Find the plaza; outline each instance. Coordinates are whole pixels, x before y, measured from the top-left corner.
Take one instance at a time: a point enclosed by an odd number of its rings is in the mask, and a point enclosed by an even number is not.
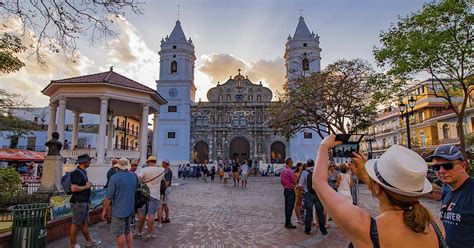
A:
[[[292,230],[284,228],[284,208],[283,189],[280,184],[279,177],[250,177],[247,188],[241,187],[225,186],[217,180],[205,182],[192,178],[187,181],[179,181],[181,185],[172,187],[170,207],[171,215],[171,223],[165,224],[160,228],[155,227],[154,233],[157,237],[154,241],[133,240],[134,247],[323,247],[347,247],[349,241],[333,222],[329,221],[328,235],[324,236],[314,227],[310,235],[304,234],[302,225]],[[101,248],[116,247],[115,237],[109,233],[109,226],[104,221],[90,227],[94,237],[103,241]],[[376,216],[378,212],[377,200],[373,197],[365,185],[361,184],[359,195],[360,206],[370,212],[372,216]],[[439,212],[440,203],[430,200],[423,199],[422,201],[436,216]],[[69,243],[68,236],[48,244],[48,247],[67,247]],[[79,235],[79,243],[85,243],[83,236]],[[293,222],[296,223],[296,219],[293,215]]]

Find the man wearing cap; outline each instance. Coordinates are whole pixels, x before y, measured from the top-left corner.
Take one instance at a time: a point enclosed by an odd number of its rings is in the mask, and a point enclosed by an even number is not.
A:
[[[150,198],[148,202],[139,210],[139,218],[140,222],[139,224],[138,233],[134,236],[137,238],[143,238],[143,229],[145,221],[147,215],[147,231],[146,240],[148,241],[157,238],[152,234],[154,223],[154,217],[159,207],[160,203],[160,188],[164,173],[164,169],[156,166],[156,157],[150,156],[146,161],[147,166],[142,169],[137,175],[142,183],[146,183],[150,191]]]
[[[442,205],[440,213],[440,218],[443,222],[446,233],[446,240],[449,247],[463,248],[464,247],[474,248],[474,179],[469,176],[466,171],[468,164],[465,162],[460,149],[455,146],[445,145],[437,148],[432,155],[426,159],[434,161],[432,167],[436,172],[438,177],[444,184],[441,191],[441,197]]]
[[[72,221],[69,234],[71,247],[75,248],[80,247],[77,242],[77,232],[80,226],[81,227],[81,231],[86,240],[86,247],[98,245],[102,243],[101,241],[95,240],[91,237],[88,226],[89,210],[89,205],[91,194],[91,184],[88,180],[86,169],[90,166],[91,160],[90,156],[87,154],[79,155],[76,161],[77,167],[70,175],[72,196],[70,200],[70,204],[73,212]]]
[[[169,208],[168,204],[169,200],[169,196],[171,192],[171,185],[173,176],[170,167],[170,160],[166,159],[162,161],[162,165],[165,170],[165,173],[164,178],[162,182],[161,189],[161,195],[162,199],[161,204],[159,211],[158,217],[158,221],[164,223],[170,223],[169,212]]]
[[[113,165],[116,169],[116,173],[110,178],[107,190],[107,195],[104,201],[102,215],[102,219],[106,220],[111,212],[112,217],[111,222],[111,231],[116,238],[118,247],[124,247],[126,243],[128,247],[132,247],[132,242],[133,238],[130,226],[131,220],[134,216],[135,209],[135,194],[138,184],[138,180],[134,173],[129,171],[129,162],[127,158],[122,158]]]

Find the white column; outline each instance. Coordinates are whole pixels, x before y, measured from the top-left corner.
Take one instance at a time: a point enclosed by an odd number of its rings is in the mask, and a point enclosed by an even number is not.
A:
[[[107,134],[108,132],[107,139],[107,148],[108,150],[112,150],[113,148],[114,129],[114,117],[112,116],[110,116],[110,119],[108,123],[108,129]]]
[[[74,149],[77,144],[78,146],[78,133],[79,125],[80,113],[76,112],[74,112],[73,124],[72,137],[71,145],[71,149]]]
[[[49,119],[47,136],[47,140],[49,140],[52,138],[52,134],[56,129],[56,120],[57,108],[57,104],[55,103],[50,103],[50,114]]]
[[[57,131],[59,134],[59,141],[63,143],[65,139],[64,132],[65,128],[65,124],[66,106],[66,101],[65,99],[61,99],[60,101],[59,99],[58,114],[57,127]]]
[[[108,99],[106,98],[101,98],[100,111],[99,132],[98,131],[97,142],[97,164],[104,164],[105,162],[105,153],[106,131],[107,112],[108,106]]]
[[[140,139],[140,163],[143,164],[145,163],[147,154],[147,142],[148,136],[147,138],[148,124],[148,120],[149,108],[147,105],[143,105],[141,125],[140,128],[140,134],[141,132]]]
[[[152,148],[152,155],[156,157],[157,157],[158,148],[157,150],[158,144],[158,121],[160,110],[158,109],[156,113],[154,115],[153,133]]]

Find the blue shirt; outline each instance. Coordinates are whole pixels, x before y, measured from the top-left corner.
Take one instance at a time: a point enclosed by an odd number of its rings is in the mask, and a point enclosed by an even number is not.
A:
[[[134,213],[135,203],[135,194],[137,187],[137,178],[135,174],[126,170],[117,170],[117,173],[110,178],[109,183],[107,190],[107,198],[111,199],[112,205],[112,216],[118,218],[124,218],[129,216]]]
[[[474,178],[468,178],[458,189],[451,191],[451,186],[444,185],[442,189],[442,207],[440,213],[440,218],[443,222],[446,233],[446,240],[449,247],[458,248],[470,248],[474,247]]]

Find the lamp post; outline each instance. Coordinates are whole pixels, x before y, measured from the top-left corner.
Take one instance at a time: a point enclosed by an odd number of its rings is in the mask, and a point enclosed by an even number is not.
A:
[[[406,104],[400,99],[399,108],[400,114],[401,112],[401,116],[402,120],[404,117],[406,122],[407,140],[407,145],[408,149],[411,149],[411,145],[410,128],[409,117],[413,115],[414,115],[414,109],[416,102],[416,101],[413,96],[410,96],[408,99],[408,107],[411,109],[408,109]]]
[[[367,134],[364,138],[367,143],[368,141],[368,159],[372,159],[372,142],[376,141],[375,140],[375,137],[370,134]]]

